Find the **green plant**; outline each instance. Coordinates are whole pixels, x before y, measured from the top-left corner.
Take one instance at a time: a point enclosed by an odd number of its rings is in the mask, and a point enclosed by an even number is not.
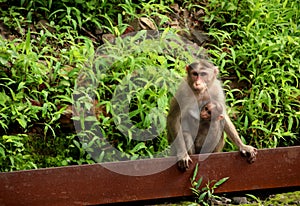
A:
[[[7,26],[11,29],[17,28],[20,34],[24,35],[24,31],[28,24],[39,23],[43,20],[49,21],[51,27],[60,27],[55,29],[65,32],[69,30],[77,31],[80,33],[87,33],[92,36],[95,37],[95,35],[91,35],[95,31],[105,30],[112,34],[118,36],[124,33],[128,26],[129,21],[136,17],[147,16],[151,19],[158,17],[159,19],[158,23],[161,25],[165,23],[169,18],[163,13],[169,13],[169,8],[163,0],[158,3],[154,0],[146,3],[142,0],[134,3],[130,0],[123,1],[119,0],[109,1],[105,0],[97,1],[93,0],[87,1],[77,1],[67,0],[63,1],[25,0],[21,2],[13,1],[8,4],[3,3],[3,10],[4,15],[0,17]]]
[[[41,167],[59,166],[73,164],[81,164],[91,162],[87,155],[79,152],[81,146],[78,148],[74,142],[75,135],[67,133],[71,131],[62,132],[65,125],[61,123],[61,118],[64,114],[66,109],[72,102],[71,97],[74,85],[78,72],[88,60],[88,56],[95,51],[90,40],[82,37],[80,39],[81,43],[74,44],[68,48],[60,49],[60,44],[52,40],[57,37],[62,45],[68,44],[76,39],[76,35],[69,39],[70,36],[62,36],[58,37],[47,31],[35,32],[28,30],[26,36],[11,41],[1,38],[0,43],[1,47],[0,52],[0,91],[1,95],[0,100],[0,136],[2,161],[1,166],[2,171],[8,171]],[[52,48],[47,44],[52,41]]]
[[[212,59],[220,68],[223,77],[230,79],[226,81],[226,84],[235,86],[234,90],[230,87],[226,87],[227,103],[229,107],[229,114],[236,118],[235,123],[243,140],[260,148],[284,146],[297,144],[299,131],[299,94],[299,48],[299,30],[295,29],[295,25],[299,24],[299,5],[289,1],[284,1],[283,7],[276,0],[272,1],[259,1],[255,0],[230,2],[224,1],[213,0],[208,4],[205,22],[209,28],[208,33],[213,39],[213,45],[208,45]]]
[[[259,204],[257,205],[263,205],[263,202],[259,199],[261,198],[259,198],[254,195],[250,194],[245,194],[256,202]]]
[[[107,29],[109,32],[110,33],[116,35],[114,36],[119,36],[124,33],[128,26],[128,24],[123,23],[122,15],[120,14],[117,15],[118,19],[117,17],[117,25],[114,26],[114,23],[112,19],[106,14],[102,15],[102,16],[108,23],[108,25],[107,26],[103,26],[103,28]]]
[[[10,146],[6,140],[15,142],[21,154],[31,154],[22,160],[18,158],[18,167],[6,158],[1,168],[3,171],[87,163],[158,156],[166,153],[168,148],[164,117],[168,111],[168,101],[175,91],[178,82],[183,74],[185,65],[195,60],[194,54],[202,53],[193,47],[185,48],[186,44],[168,33],[169,29],[162,29],[170,16],[169,5],[175,2],[171,0],[159,1],[129,0],[73,1],[69,0],[59,1],[30,0],[18,1],[8,1],[2,0],[0,11],[1,28],[0,49],[0,155],[14,154],[15,148]],[[195,1],[179,1],[180,6],[192,13],[201,8],[206,14],[203,19],[199,19],[210,38],[210,43],[204,45],[211,59],[220,68],[227,99],[228,111],[244,142],[260,148],[267,147],[289,146],[299,144],[300,121],[299,58],[299,4],[293,1],[263,0],[231,1],[210,0],[208,4]],[[162,31],[161,39],[153,39],[141,32],[124,39],[117,37],[114,43],[104,43],[97,38],[104,33],[111,33],[117,36],[127,32],[127,26],[134,18],[146,17]],[[78,127],[75,132],[69,116],[66,123],[62,121],[70,111],[71,104],[80,109],[74,121]],[[237,149],[228,141],[225,151]],[[116,154],[121,151],[121,158]]]
[[[10,31],[8,39],[0,38],[0,94],[0,138],[3,142],[6,137],[22,135],[27,136],[19,140],[23,143],[22,152],[29,152],[32,163],[37,167],[46,167],[89,163],[93,162],[90,152],[99,151],[92,146],[101,147],[111,145],[121,151],[124,158],[136,159],[143,155],[152,157],[167,148],[167,143],[163,129],[164,123],[164,116],[170,94],[163,79],[157,80],[160,72],[157,68],[164,66],[164,74],[174,77],[172,85],[176,84],[178,65],[183,64],[182,56],[178,59],[169,54],[166,58],[161,48],[158,52],[154,46],[140,55],[141,48],[133,47],[134,43],[127,39],[125,43],[120,38],[116,45],[105,46],[113,51],[107,53],[109,58],[114,58],[115,62],[112,66],[102,58],[99,66],[109,66],[110,70],[106,74],[97,69],[97,76],[92,76],[91,81],[99,82],[99,87],[86,90],[86,97],[94,95],[97,102],[85,101],[84,105],[83,118],[78,118],[82,128],[76,131],[72,127],[72,120],[65,115],[70,112],[70,106],[75,103],[73,97],[76,93],[73,88],[77,85],[83,70],[89,71],[88,65],[93,65],[94,47],[100,44],[80,35],[89,30],[101,29],[105,32],[109,31],[117,36],[123,33],[127,26],[123,8],[135,12],[130,7],[138,9],[140,5],[136,2],[129,5],[121,1],[90,1],[86,2],[74,1],[53,2],[25,0],[21,2],[14,1],[1,3],[1,12],[0,18]],[[130,106],[130,118],[126,120],[122,114],[117,114],[111,119],[114,109],[111,100],[113,95],[117,96],[116,92],[125,90],[128,86],[137,89],[127,96],[132,99]],[[145,129],[147,133],[157,137],[146,141],[142,141],[130,136],[130,132],[134,134],[136,129],[141,130]],[[118,160],[113,150],[107,149],[94,158],[98,161]],[[150,68],[151,72],[137,78],[135,82],[126,81],[126,78],[132,78],[134,71],[143,71],[141,67]],[[127,131],[115,128],[117,120],[121,116],[122,124],[130,123],[134,126]],[[159,11],[158,5],[165,3],[148,2],[146,12]],[[1,165],[2,170],[19,170],[21,166],[16,167],[10,162]],[[14,151],[2,143],[1,154],[8,154]],[[159,127],[160,136],[153,133],[152,125]],[[98,113],[94,116],[89,113],[89,109],[96,109]],[[167,70],[176,66],[176,73],[170,74]],[[148,49],[149,39],[141,46]],[[20,164],[26,165],[26,161],[20,159]],[[91,75],[95,75],[94,70],[90,68]],[[129,55],[125,54],[130,44]],[[97,128],[102,132],[103,136],[99,135]],[[141,88],[141,83],[145,83],[145,88]],[[147,83],[146,78],[150,78],[151,82]],[[151,98],[149,104],[145,98]],[[85,121],[92,124],[84,125]],[[123,53],[118,57],[118,51]],[[77,118],[74,114],[75,124]],[[162,90],[158,85],[163,86]]]
[[[193,175],[190,181],[191,181],[191,183],[192,187],[190,188],[195,196],[196,196],[196,201],[200,204],[202,204],[206,206],[209,206],[211,201],[215,199],[220,199],[220,197],[214,194],[214,190],[224,183],[230,178],[228,177],[226,177],[221,179],[217,181],[213,180],[214,181],[208,181],[208,183],[206,183],[206,186],[201,188],[199,187],[202,185],[203,177],[202,177],[197,180],[196,180],[198,173],[198,163],[197,163],[194,170]]]
[[[169,19],[169,18],[166,14],[170,13],[171,11],[169,7],[169,4],[165,5],[164,1],[160,1],[160,3],[156,3],[156,1],[154,0],[150,0],[152,1],[142,2],[141,13],[143,15],[145,15],[151,18],[152,19],[158,18],[159,19],[158,23],[159,25],[157,26],[160,26],[167,22]]]
[[[134,159],[147,156],[152,157],[159,155],[166,150],[168,144],[165,137],[165,119],[169,103],[169,99],[172,95],[180,79],[180,74],[179,69],[184,67],[186,58],[193,58],[189,52],[180,47],[181,40],[175,35],[172,36],[168,31],[157,37],[151,36],[145,31],[141,31],[132,36],[124,38],[117,38],[113,44],[108,42],[100,47],[95,55],[94,61],[92,65],[82,70],[80,75],[85,79],[80,78],[76,85],[74,93],[74,104],[79,113],[74,119],[77,123],[77,128],[83,141],[88,145],[90,152],[94,154],[95,158],[107,161],[111,158],[111,145],[121,153],[120,158],[127,158]],[[95,106],[101,109],[95,112]],[[102,148],[106,148],[109,151],[103,151]],[[178,52],[176,58],[173,54]],[[97,105],[93,104],[98,101]]]
[[[37,169],[37,165],[35,164],[32,156],[26,148],[24,143],[25,143],[28,137],[27,135],[23,135],[19,134],[20,135],[5,135],[0,138],[0,158],[1,172],[14,171],[12,170]]]

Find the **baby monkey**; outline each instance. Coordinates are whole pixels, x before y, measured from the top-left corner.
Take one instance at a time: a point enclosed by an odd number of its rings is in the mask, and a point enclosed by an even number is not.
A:
[[[200,119],[198,131],[197,135],[194,141],[194,145],[195,149],[194,153],[199,154],[199,153],[220,152],[222,149],[224,145],[223,131],[224,129],[224,113],[222,105],[219,103],[214,101],[210,101],[203,106],[200,111]]]
[[[201,108],[200,115],[200,120],[203,121],[212,121],[210,120],[216,121],[224,119],[223,109],[222,105],[217,102],[208,102]]]

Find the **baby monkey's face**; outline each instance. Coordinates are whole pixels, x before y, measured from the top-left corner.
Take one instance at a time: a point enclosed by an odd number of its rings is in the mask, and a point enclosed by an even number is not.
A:
[[[202,107],[200,114],[200,119],[203,120],[210,121],[211,119],[211,114],[213,107],[214,107],[212,103],[208,103]]]
[[[218,108],[216,104],[211,102],[210,102],[206,104],[205,104],[202,108],[200,112],[200,118],[201,120],[210,121],[215,119],[222,115],[222,110],[221,108],[223,107]]]

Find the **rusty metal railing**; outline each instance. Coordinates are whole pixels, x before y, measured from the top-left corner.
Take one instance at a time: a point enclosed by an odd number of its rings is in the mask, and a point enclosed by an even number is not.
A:
[[[131,176],[118,173],[116,170],[123,170],[136,172],[138,170],[144,172],[170,163],[175,162],[175,158],[165,158],[118,162],[88,165],[63,167],[3,173],[0,173],[0,205],[8,205],[6,206],[21,205],[91,205],[154,199],[187,196],[192,195],[190,188],[190,180],[196,163],[199,163],[199,176],[203,176],[205,181],[212,180],[218,180],[224,177],[229,177],[229,180],[219,187],[215,192],[218,193],[264,189],[300,186],[300,146],[283,148],[259,150],[258,157],[254,164],[248,164],[244,158],[242,158],[239,152],[217,153],[206,155],[192,155],[193,163],[188,171],[182,172],[174,165],[160,172],[144,176]],[[113,171],[107,168],[112,168],[117,169]]]

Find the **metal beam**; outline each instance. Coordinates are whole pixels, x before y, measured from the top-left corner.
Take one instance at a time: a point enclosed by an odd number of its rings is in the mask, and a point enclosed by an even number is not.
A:
[[[219,187],[216,191],[217,193],[276,188],[283,188],[287,187],[300,186],[300,146],[283,148],[259,150],[256,162],[252,164],[248,164],[244,158],[242,158],[239,152],[220,153],[195,155],[192,156],[193,163],[188,171],[184,172],[179,171],[175,164],[175,157],[165,158],[130,161],[97,164],[43,169],[2,173],[0,173],[0,206],[5,205],[9,206],[18,205],[93,205],[100,204],[175,197],[188,196],[192,195],[190,189],[190,179],[194,170],[195,164],[199,162],[199,177],[203,176],[205,181],[210,180],[218,180],[224,177],[229,177],[229,180]],[[163,168],[167,165],[174,165],[164,170],[154,173],[159,168]],[[133,175],[126,175],[118,173],[117,171],[127,172]],[[142,176],[135,176],[139,174],[149,174]]]

